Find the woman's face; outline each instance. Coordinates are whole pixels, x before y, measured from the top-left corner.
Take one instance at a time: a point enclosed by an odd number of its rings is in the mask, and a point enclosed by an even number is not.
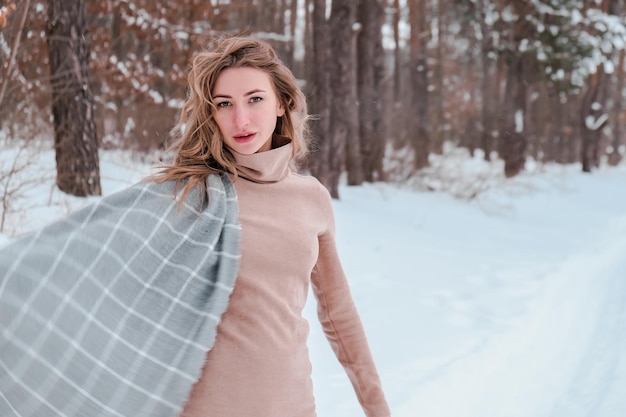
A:
[[[242,154],[251,154],[271,149],[272,136],[279,116],[284,115],[284,109],[278,99],[269,75],[264,71],[255,68],[243,67],[224,69],[217,78],[214,90],[212,95],[216,109],[215,120],[223,136],[226,146],[235,151]]]

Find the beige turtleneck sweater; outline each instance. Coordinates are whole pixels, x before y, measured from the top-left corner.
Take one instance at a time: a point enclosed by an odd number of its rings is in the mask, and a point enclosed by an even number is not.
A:
[[[315,417],[315,409],[309,357],[306,343],[309,327],[302,314],[311,282],[318,304],[318,315],[329,342],[348,375],[366,415],[370,417],[386,417],[390,414],[360,320],[353,301],[335,246],[334,214],[329,193],[315,178],[298,175],[290,171],[291,143],[269,151],[250,155],[235,154],[241,173],[235,184],[238,197],[240,222],[242,226],[241,259],[239,274],[226,311],[219,326],[215,345],[208,355],[200,380],[195,385],[182,416],[187,417]]]

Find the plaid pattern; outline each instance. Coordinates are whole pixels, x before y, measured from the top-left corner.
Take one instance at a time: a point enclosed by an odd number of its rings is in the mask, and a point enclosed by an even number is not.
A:
[[[192,191],[178,211],[173,182],[158,184],[142,182],[108,197],[42,229],[39,233],[21,239],[0,250],[0,416],[74,416],[87,417],[110,416],[176,416],[181,412],[193,384],[199,377],[208,351],[213,345],[219,320],[225,309],[235,281],[239,258],[240,227],[237,218],[237,205],[234,186],[226,176],[211,175],[208,182],[210,199],[202,204],[198,190]]]

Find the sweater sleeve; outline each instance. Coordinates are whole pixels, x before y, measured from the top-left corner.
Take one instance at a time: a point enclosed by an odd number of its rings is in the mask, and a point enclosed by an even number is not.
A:
[[[364,330],[349,288],[347,280],[339,259],[335,241],[334,214],[330,197],[326,191],[322,206],[328,213],[329,224],[327,230],[319,236],[319,253],[317,262],[312,272],[312,289],[317,300],[318,316],[326,336],[336,356],[346,371],[355,391],[359,401],[367,417],[390,417],[390,411],[383,392],[381,383],[369,348]]]

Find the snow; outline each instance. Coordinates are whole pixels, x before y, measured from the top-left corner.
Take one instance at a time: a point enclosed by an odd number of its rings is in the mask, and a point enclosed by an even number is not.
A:
[[[343,198],[336,204],[340,251],[365,324],[394,416],[481,417],[487,416],[562,417],[584,416],[605,417],[622,416],[626,407],[626,362],[622,354],[626,347],[626,257],[626,195],[623,191],[626,169],[604,170],[587,177],[572,166],[561,170],[554,168],[515,181],[527,184],[528,192],[508,195],[505,188],[491,190],[482,196],[482,207],[439,194],[423,194],[380,185],[341,189]],[[314,368],[320,416],[360,416],[356,403],[351,401],[349,384],[324,344],[319,328],[314,330],[312,350],[315,362],[324,363],[323,369]]]
[[[581,174],[579,166],[528,165],[528,171],[513,179],[493,181],[471,200],[455,198],[449,193],[419,191],[407,185],[370,184],[357,187],[340,187],[341,200],[335,201],[338,247],[394,417],[430,416],[435,417],[620,417],[626,409],[626,278],[626,166],[600,169],[591,174]],[[43,179],[29,182],[13,202],[6,233],[13,235],[33,230],[98,198],[80,199],[65,195],[54,188],[54,152],[46,146],[24,154],[30,162],[14,181],[38,175]],[[348,379],[334,357],[316,319],[314,299],[310,296],[304,313],[311,323],[310,347],[318,415],[332,417],[363,417]],[[102,191],[107,195],[136,181],[148,173],[156,155],[142,158],[119,151],[101,151]],[[0,173],[12,165],[16,151],[6,145],[0,153]],[[477,171],[493,168],[469,160],[443,165],[447,171],[463,165]],[[465,178],[467,189],[481,173],[453,176],[458,183]],[[448,157],[460,157],[464,152],[450,152]],[[0,234],[6,243],[12,238]]]
[[[608,120],[609,115],[605,113],[601,113],[597,118],[592,115],[587,115],[585,118],[585,125],[586,129],[591,130],[597,130],[603,127],[604,123]]]
[[[518,109],[519,110],[516,110],[514,114],[515,128],[515,132],[519,133],[524,131],[524,114],[522,110]]]

